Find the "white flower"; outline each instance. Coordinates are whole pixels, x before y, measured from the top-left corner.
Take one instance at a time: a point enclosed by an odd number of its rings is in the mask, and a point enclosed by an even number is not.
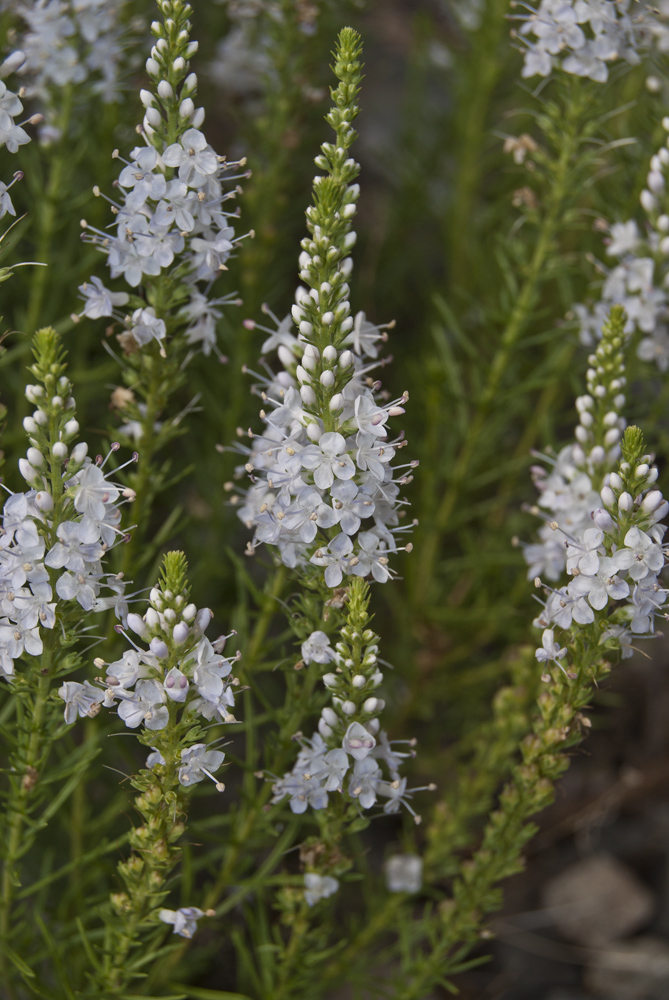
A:
[[[327,432],[321,436],[317,445],[309,445],[300,452],[300,459],[303,468],[314,471],[314,484],[320,489],[328,489],[333,485],[335,477],[344,480],[349,480],[355,475],[356,469],[351,457],[346,453],[346,442],[343,436],[337,432]]]
[[[177,934],[185,938],[191,938],[197,929],[197,921],[203,916],[208,914],[196,907],[183,907],[175,911],[165,909],[161,909],[158,915],[160,920],[173,925],[173,933]]]
[[[99,278],[93,276],[88,282],[84,282],[78,289],[85,301],[83,314],[92,319],[98,319],[102,317],[111,317],[115,306],[125,305],[128,301],[128,294],[124,292],[115,293],[108,290]]]
[[[58,695],[66,704],[64,715],[66,723],[70,724],[74,723],[77,717],[90,717],[95,715],[105,695],[104,690],[95,687],[85,680],[83,684],[73,681],[67,681],[58,689]]]
[[[349,792],[352,797],[357,798],[362,808],[367,809],[374,805],[382,776],[378,762],[371,756],[367,756],[363,759],[356,759],[349,784]],[[352,755],[354,751],[348,750]]]
[[[636,223],[633,219],[627,222],[615,223],[610,227],[611,239],[607,248],[607,253],[611,256],[623,257],[626,254],[634,252],[639,243],[639,231]]]
[[[181,751],[182,764],[178,773],[180,783],[185,786],[202,781],[205,775],[210,777],[216,784],[216,780],[211,773],[219,768],[223,762],[225,754],[221,751],[207,749],[206,744],[196,744]]]
[[[357,722],[353,722],[349,726],[342,741],[342,748],[357,761],[362,761],[369,755],[376,745],[376,741],[373,735],[361,724]]]
[[[74,504],[76,510],[96,520],[104,520],[106,512],[106,504],[114,502],[119,497],[119,490],[107,481],[104,472],[96,465],[90,462],[76,474],[70,485],[76,485]]]
[[[655,542],[651,537],[634,525],[625,535],[625,548],[619,550],[613,555],[612,561],[618,570],[626,570],[632,580],[640,581],[650,573],[658,573],[664,565],[664,558],[661,546]]]
[[[166,336],[166,326],[164,321],[156,317],[155,310],[151,307],[136,309],[132,315],[132,322],[131,331],[133,336],[139,345],[142,346],[154,339],[160,342]]]
[[[535,654],[537,661],[544,662],[557,661],[565,656],[567,652],[566,647],[561,648],[554,638],[554,631],[551,629],[545,629],[542,636],[542,648],[536,650]]]
[[[419,856],[402,854],[392,856],[385,862],[384,867],[387,888],[391,892],[406,892],[415,893],[420,891],[422,884],[423,861]]]
[[[195,129],[188,129],[184,134],[179,142],[168,146],[162,154],[162,159],[166,166],[173,167],[178,167],[179,179],[190,187],[199,188],[205,184],[208,177],[215,175],[218,169],[218,159],[201,132]]]
[[[331,648],[328,636],[321,629],[313,632],[301,645],[301,652],[304,663],[308,665],[311,661],[323,664],[327,663],[335,659],[335,651]]]
[[[350,556],[353,550],[353,544],[349,536],[342,532],[336,536],[328,545],[326,550],[320,549],[315,552],[310,561],[317,566],[326,566],[325,581],[328,587],[334,588],[339,586],[343,578],[343,574],[350,572]]]
[[[305,900],[310,907],[322,899],[327,898],[335,893],[339,887],[339,883],[336,879],[329,876],[321,876],[315,873],[306,873],[304,877],[305,891]]]

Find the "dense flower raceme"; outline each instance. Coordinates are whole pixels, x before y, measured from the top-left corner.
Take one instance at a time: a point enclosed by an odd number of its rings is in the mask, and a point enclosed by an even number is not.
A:
[[[104,687],[86,682],[66,682],[58,693],[66,703],[65,720],[72,723],[78,715],[91,714],[88,705],[118,706],[118,714],[128,728],[151,734],[151,739],[171,725],[174,730],[176,713],[180,710],[185,744],[180,752],[178,780],[186,788],[209,776],[221,791],[224,787],[212,775],[223,763],[225,754],[202,743],[194,743],[187,736],[199,717],[211,722],[234,722],[234,688],[238,682],[231,676],[232,662],[240,657],[238,652],[232,660],[221,655],[227,637],[220,637],[213,644],[203,635],[213,616],[208,608],[198,609],[181,594],[155,588],[151,591],[149,606],[144,616],[134,613],[127,614],[127,627],[147,644],[145,649],[125,634],[131,645],[118,660],[108,663],[99,658],[94,662],[98,669],[105,668]],[[166,764],[163,754],[158,747],[147,758],[147,767]]]
[[[577,303],[573,308],[579,322],[581,341],[589,347],[602,336],[602,328],[612,304],[621,304],[627,313],[626,334],[640,333],[637,354],[644,361],[654,361],[662,372],[669,370],[669,297],[667,290],[669,279],[669,198],[666,191],[667,171],[669,164],[669,139],[651,159],[645,190],[641,192],[640,201],[646,217],[641,228],[635,220],[613,223],[609,230],[607,254],[619,261],[613,268],[598,265],[604,276],[600,300],[591,305]],[[669,118],[665,118],[662,125],[669,131]]]
[[[597,82],[605,82],[608,78],[609,64],[620,58],[633,65],[640,62],[640,52],[656,38],[660,49],[665,43],[665,26],[646,8],[629,0],[542,0],[538,7],[522,2],[512,3],[512,7],[523,12],[512,15],[521,24],[514,33],[524,53],[523,77],[547,76],[556,68],[573,75],[585,77]]]
[[[26,655],[39,656],[43,649],[43,629],[58,628],[69,603],[76,602],[85,613],[115,608],[117,616],[123,618],[128,610],[124,597],[125,580],[103,570],[107,551],[125,537],[120,527],[120,505],[130,493],[112,481],[102,459],[90,460],[85,442],[75,443],[78,430],[69,380],[63,374],[54,385],[55,392],[50,396],[41,385],[27,385],[25,394],[36,410],[23,421],[31,443],[25,458],[19,460],[19,469],[30,489],[9,495],[4,505],[0,538],[0,676],[11,679],[15,670],[14,661]],[[61,427],[56,441],[49,443],[44,431],[54,419]]]
[[[124,33],[120,16],[124,0],[35,0],[31,3],[3,3],[2,7],[17,10],[25,25],[25,29],[18,39],[26,58],[21,69],[27,96],[45,113],[46,119],[41,131],[42,141],[52,141],[60,137],[57,120],[61,112],[64,88],[85,83],[106,103],[120,99],[119,74],[124,55]]]
[[[378,663],[378,637],[366,626],[367,616],[353,624],[360,593],[369,600],[361,580],[349,592],[350,611],[347,624],[341,631],[342,640],[332,649],[324,632],[313,632],[301,646],[304,663],[314,661],[332,668],[323,677],[324,685],[331,694],[331,704],[323,708],[316,732],[308,740],[298,733],[295,737],[301,747],[293,769],[273,784],[274,804],[288,796],[291,810],[297,814],[305,812],[308,806],[317,810],[327,808],[329,793],[342,794],[362,810],[368,810],[383,802],[383,814],[396,813],[402,804],[420,822],[409,802],[414,792],[424,789],[407,789],[407,779],[400,776],[401,759],[414,755],[414,751],[400,752],[393,748],[378,719],[385,702],[374,693],[384,678]]]
[[[561,659],[567,652],[556,639],[554,630],[606,622],[603,638],[614,638],[629,656],[631,636],[653,633],[655,617],[665,605],[667,594],[659,579],[665,560],[662,541],[666,527],[659,523],[669,510],[669,505],[655,485],[658,474],[649,457],[640,454],[633,464],[624,460],[614,473],[624,422],[619,413],[625,398],[622,392],[625,383],[622,360],[625,319],[622,309],[614,309],[588,372],[588,393],[576,399],[580,422],[576,430],[577,442],[560,450],[549,475],[543,467],[534,467],[534,478],[540,494],[535,512],[545,519],[538,544],[525,546],[524,553],[529,566],[529,577],[558,584],[555,589],[546,586],[547,601],[535,624],[544,629],[542,648],[536,651],[539,661]],[[625,437],[638,433],[636,428],[629,428]],[[572,579],[560,586],[565,572]]]
[[[37,124],[42,120],[42,115],[33,115],[21,123],[17,123],[16,118],[22,116],[23,105],[18,93],[8,88],[3,79],[20,69],[25,62],[25,53],[21,50],[16,50],[9,55],[0,66],[0,147],[4,146],[11,153],[18,153],[19,147],[30,142],[30,136],[22,126],[26,124]],[[7,214],[17,216],[9,191],[13,184],[24,175],[18,170],[9,184],[0,181],[0,220]]]
[[[388,558],[400,548],[412,549],[410,545],[398,547],[397,536],[409,529],[400,524],[406,502],[400,495],[401,487],[410,482],[416,462],[392,464],[407,442],[401,434],[392,438],[387,421],[403,412],[408,395],[389,402],[368,375],[378,363],[378,343],[386,339],[386,333],[359,313],[351,323],[343,352],[325,347],[325,362],[334,359],[349,378],[335,402],[334,429],[326,431],[323,419],[309,412],[304,403],[310,400],[307,372],[316,366],[316,350],[290,329],[290,316],[277,325],[263,345],[263,354],[277,349],[284,367],[275,374],[270,369],[261,386],[265,430],[261,436],[254,436],[249,447],[237,446],[247,456],[246,470],[253,480],[238,511],[248,528],[255,528],[253,546],[263,543],[277,546],[282,561],[289,567],[312,565],[323,569],[326,586],[338,587],[346,575],[366,576],[371,573],[377,582],[386,582],[392,574]],[[300,317],[306,289],[298,289],[296,316]]]
[[[110,292],[97,277],[79,287],[85,304],[81,314],[93,319],[114,316],[127,330],[118,338],[127,352],[158,342],[163,348],[167,336],[184,332],[187,343],[199,346],[206,355],[216,346],[216,325],[223,305],[234,300],[234,296],[210,297],[211,286],[225,269],[236,240],[230,219],[239,213],[226,211],[225,203],[236,197],[239,188],[224,189],[224,184],[236,181],[244,161],[229,163],[212,149],[201,129],[205,112],[193,104],[197,83],[196,74],[188,72],[188,59],[197,51],[197,42],[189,42],[188,4],[163,2],[167,28],[155,21],[151,28],[158,39],[145,66],[156,89],[139,93],[145,108],[144,122],[138,130],[145,141],[132,150],[128,161],[117,155],[123,162],[117,184],[118,200],[110,200],[115,220],[109,233],[96,230],[84,223],[84,236],[106,254],[111,278],[121,277],[137,293]],[[163,277],[172,291],[170,303],[159,291]],[[170,20],[167,14],[178,6],[179,21]],[[175,299],[174,288],[182,290]]]

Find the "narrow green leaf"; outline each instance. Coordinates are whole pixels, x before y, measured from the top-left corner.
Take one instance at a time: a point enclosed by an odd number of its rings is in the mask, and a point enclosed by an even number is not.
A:
[[[184,984],[174,983],[175,988],[182,989],[187,991],[185,995],[190,1000],[251,1000],[248,996],[242,994],[197,987],[191,987]]]
[[[24,961],[21,957],[8,946],[3,945],[5,953],[21,974],[26,978],[35,978],[35,972]]]

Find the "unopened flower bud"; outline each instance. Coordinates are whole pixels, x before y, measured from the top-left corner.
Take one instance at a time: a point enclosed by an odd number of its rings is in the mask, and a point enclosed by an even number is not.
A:
[[[31,434],[35,434],[38,430],[38,425],[34,418],[30,416],[26,416],[23,420],[23,426],[27,433]]]
[[[193,631],[199,635],[203,634],[209,625],[213,616],[212,611],[207,608],[202,608],[196,614],[193,626]]]
[[[627,492],[622,492],[618,499],[618,507],[620,511],[627,513],[633,509],[634,503],[632,496]]]
[[[645,189],[641,191],[640,198],[640,202],[643,208],[647,212],[652,212],[656,210],[657,206],[656,200],[649,190]]]
[[[323,718],[320,718],[318,724],[318,730],[322,737],[325,739],[329,738],[333,733],[331,727],[327,724]]]
[[[366,682],[365,676],[360,674],[355,674],[352,679],[352,684],[354,688],[359,689],[365,686]]]
[[[149,642],[149,648],[154,655],[160,659],[166,659],[169,655],[169,650],[165,642],[161,638],[155,637]]]
[[[76,464],[82,463],[88,453],[88,446],[86,442],[81,442],[76,445],[71,454],[71,461]]]
[[[66,422],[64,427],[64,431],[68,436],[72,436],[77,434],[79,430],[79,424],[76,419],[72,419]]]
[[[655,512],[660,506],[664,502],[664,498],[662,494],[659,490],[651,490],[644,498],[641,504],[641,510],[645,513],[649,514]]]
[[[332,370],[329,369],[322,372],[320,376],[320,382],[324,387],[328,388],[334,385],[335,380],[335,376]]]
[[[356,710],[356,706],[354,702],[348,700],[343,702],[342,706],[342,711],[347,715],[353,715]]]
[[[31,483],[38,478],[39,474],[38,470],[31,465],[27,459],[21,458],[18,463],[20,473],[27,482]]]
[[[620,441],[621,434],[620,430],[616,427],[617,428],[612,428],[606,432],[604,439],[604,443],[606,447],[611,447],[616,444]]]
[[[43,490],[37,493],[35,497],[35,501],[38,508],[43,511],[47,512],[53,509],[54,503],[51,494]]]
[[[149,633],[146,623],[140,615],[136,613],[130,613],[127,617],[127,624],[129,628],[143,639],[148,639]]]
[[[188,625],[184,622],[179,622],[174,627],[172,635],[174,642],[178,645],[182,644],[187,638],[190,632]]]
[[[337,352],[336,348],[332,345],[327,345],[323,351],[323,357],[327,362],[334,363],[337,359]]]
[[[331,412],[337,412],[343,409],[344,405],[344,396],[340,393],[335,393],[332,397],[329,404],[329,408]]]
[[[314,391],[310,386],[306,385],[302,385],[300,391],[300,395],[302,400],[305,405],[312,406],[316,403],[316,396]]]
[[[192,620],[195,616],[197,612],[197,608],[195,604],[191,603],[184,608],[182,612],[182,618],[187,622]]]
[[[335,726],[339,723],[339,718],[332,708],[325,706],[322,710],[321,716],[326,723],[330,726]]]
[[[363,710],[366,712],[372,713],[376,711],[378,707],[379,701],[376,697],[370,697],[364,702],[363,706]]]
[[[609,482],[611,486],[614,490],[623,490],[624,484],[622,478],[616,473],[611,473],[609,477]]]
[[[154,102],[154,96],[152,92],[145,89],[141,89],[139,94],[141,102],[145,108],[153,107]]]
[[[597,528],[605,532],[612,531],[615,527],[615,523],[609,513],[600,508],[593,512],[593,521]]]
[[[59,441],[54,443],[52,450],[53,455],[57,458],[62,459],[66,458],[68,454],[68,449],[66,443]]]
[[[339,682],[336,674],[332,673],[326,673],[323,677],[323,682],[325,686],[329,689],[336,688]]]
[[[179,116],[183,119],[187,119],[192,117],[195,111],[195,106],[193,100],[190,98],[186,98],[180,103],[179,112]]]
[[[169,101],[173,100],[174,96],[173,88],[167,80],[161,80],[157,86],[157,91],[162,100]]]

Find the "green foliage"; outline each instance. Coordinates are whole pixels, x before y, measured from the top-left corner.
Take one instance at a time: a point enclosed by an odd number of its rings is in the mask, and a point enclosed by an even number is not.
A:
[[[34,627],[0,621],[0,645],[23,642],[13,675],[0,658],[0,858],[0,990],[6,997],[231,1000],[324,1000],[340,989],[413,1000],[458,987],[458,975],[480,961],[471,951],[489,936],[485,919],[501,905],[504,879],[523,870],[524,853],[589,722],[588,711],[635,628],[630,605],[586,605],[586,620],[558,628],[539,610],[543,647],[530,626],[536,611],[517,541],[530,537],[528,467],[532,453],[557,464],[579,413],[577,469],[601,495],[602,550],[610,560],[624,549],[631,528],[650,536],[660,507],[651,453],[669,445],[666,376],[636,357],[624,307],[615,304],[588,354],[577,343],[569,310],[591,294],[583,261],[602,254],[601,230],[635,212],[662,113],[644,83],[649,64],[612,74],[607,85],[556,73],[533,91],[518,88],[519,61],[508,43],[507,4],[486,0],[479,25],[440,21],[425,11],[407,15],[402,83],[382,79],[374,17],[353,2],[216,5],[167,0],[141,0],[122,15],[135,43],[135,14],[151,23],[157,71],[149,81],[132,62],[120,106],[107,105],[87,83],[54,88],[53,141],[19,149],[26,180],[0,273],[4,315],[20,333],[2,336],[0,425],[6,489],[24,502],[40,553],[65,545],[63,525],[92,517],[80,474],[101,475],[121,512],[90,559],[98,589],[80,600],[60,593],[82,571],[71,550],[18,563],[8,517],[0,541],[3,602],[25,595],[37,569],[47,590]],[[235,483],[254,468],[253,402],[244,376],[255,367],[264,409],[277,404],[288,383],[266,382],[255,321],[224,315],[218,323],[221,359],[196,353],[185,312],[194,284],[186,270],[147,275],[129,291],[124,310],[153,309],[166,334],[140,346],[115,312],[107,328],[71,313],[77,289],[101,263],[76,234],[116,225],[99,193],[115,191],[111,150],[178,143],[192,123],[182,105],[195,97],[194,68],[202,79],[212,146],[236,150],[226,202],[240,204],[244,230],[220,275],[230,305],[239,287],[248,317],[289,305],[298,279],[299,342],[316,348],[315,400],[302,409],[324,432],[335,429],[331,399],[350,383],[338,360],[352,325],[349,298],[399,318],[385,398],[408,386],[415,404],[403,423],[420,467],[411,495],[415,547],[391,583],[350,575],[331,589],[311,564],[287,566],[250,544]],[[281,783],[302,755],[324,770],[357,724],[375,745],[329,784],[325,803],[310,798],[311,772],[298,772],[290,794]],[[223,712],[208,693],[204,713],[169,695],[168,674],[205,688],[203,661],[227,693]],[[122,733],[124,708],[140,700],[112,671],[135,661],[139,678],[162,691]],[[372,807],[362,807],[364,762],[404,759]],[[380,873],[397,854],[422,862],[422,882],[394,890]],[[186,767],[197,746],[225,747],[225,780]],[[192,906],[207,917],[191,941],[164,918]],[[216,63],[240,54],[223,94],[215,93]],[[137,138],[138,84],[156,123]],[[117,444],[103,460],[110,438],[135,458],[127,472],[113,472]],[[387,84],[394,101],[392,134],[375,101]],[[542,572],[535,593],[543,605],[562,584]],[[17,38],[18,11],[0,15],[2,37]],[[369,137],[358,163],[351,157],[355,123]],[[202,630],[211,616],[233,630],[209,641]],[[360,240],[352,277],[338,267]],[[225,681],[224,646],[235,663],[235,680]],[[275,440],[291,448],[291,427],[280,425]],[[99,684],[88,703],[71,692]],[[358,425],[349,417],[341,433],[354,440]],[[19,270],[17,256],[49,265]],[[297,354],[285,370],[297,385]],[[323,115],[333,134],[322,143]],[[92,446],[79,442],[79,419]]]

